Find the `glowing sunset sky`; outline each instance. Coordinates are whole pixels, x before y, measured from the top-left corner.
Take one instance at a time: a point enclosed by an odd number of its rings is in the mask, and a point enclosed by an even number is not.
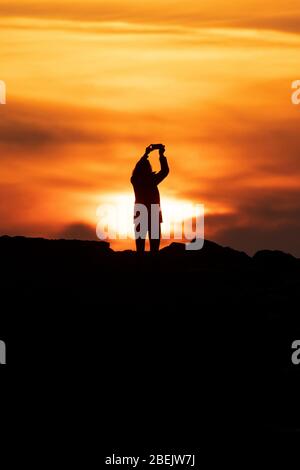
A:
[[[281,249],[300,256],[300,106],[291,105],[291,82],[300,78],[300,1],[221,0],[199,1],[78,0],[38,1],[13,0],[0,3],[0,78],[7,84],[7,104],[0,107],[0,146],[2,162],[0,176],[0,234],[54,237],[95,238],[96,208],[101,203],[132,192],[129,180],[135,162],[143,153],[145,146],[153,142],[165,142],[171,170],[169,177],[161,186],[161,196],[169,201],[188,201],[205,204],[207,212],[205,223],[206,237],[251,253],[262,248]],[[154,168],[158,159],[152,158]],[[133,247],[130,241],[124,248]]]

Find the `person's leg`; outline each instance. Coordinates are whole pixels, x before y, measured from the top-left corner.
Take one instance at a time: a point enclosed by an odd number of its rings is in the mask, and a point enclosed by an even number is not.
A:
[[[156,253],[159,251],[161,235],[161,225],[159,222],[159,224],[158,235],[156,230],[153,232],[150,231],[149,233],[150,245],[150,250],[152,253]]]
[[[160,206],[157,204],[151,206],[151,212],[149,215],[148,223],[149,231],[150,250],[153,254],[159,251],[160,242],[161,234],[161,217]]]
[[[136,245],[136,249],[138,253],[143,253],[145,250],[145,242],[147,234],[148,228],[148,210],[146,206],[142,204],[137,204],[136,202],[134,209],[134,226]]]
[[[141,227],[141,224],[139,223],[137,224],[135,224],[135,235],[136,247],[136,251],[139,253],[144,253],[145,249],[145,243],[147,231],[147,227]]]
[[[145,249],[145,239],[140,237],[136,238],[136,251],[139,253],[144,253]]]

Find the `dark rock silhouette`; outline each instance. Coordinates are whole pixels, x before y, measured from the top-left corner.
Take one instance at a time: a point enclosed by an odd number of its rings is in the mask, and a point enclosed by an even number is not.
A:
[[[162,249],[161,249],[160,253],[177,255],[175,254],[183,254],[186,256],[190,256],[197,257],[198,262],[202,262],[219,263],[225,263],[227,262],[236,264],[240,264],[249,263],[250,259],[251,259],[246,253],[235,250],[229,247],[224,247],[213,242],[205,239],[204,244],[202,249],[197,251],[189,251],[185,250],[185,244],[173,242],[168,246]]]
[[[143,422],[154,423],[166,415],[167,428],[161,427],[162,436],[176,429],[187,431],[186,417],[201,413],[201,407],[213,399],[210,422],[204,422],[207,428],[213,423],[237,429],[253,429],[256,433],[268,430],[292,430],[299,427],[298,388],[299,369],[291,363],[291,343],[300,337],[298,305],[300,301],[300,260],[280,252],[262,251],[251,257],[242,252],[205,240],[203,249],[197,252],[186,252],[183,244],[173,243],[154,255],[147,253],[140,255],[132,251],[114,252],[107,243],[71,240],[49,240],[0,236],[1,274],[0,298],[3,306],[2,331],[8,331],[15,340],[15,348],[20,347],[24,335],[33,345],[32,360],[39,369],[45,367],[49,352],[49,344],[54,345],[68,364],[75,360],[72,355],[80,343],[81,349],[76,361],[82,356],[93,371],[108,364],[102,375],[118,377],[117,389],[122,386],[121,376],[135,404],[143,399]],[[160,393],[171,397],[176,393],[178,402],[184,398],[184,415],[162,413],[159,396],[154,409],[150,408],[158,382]],[[131,383],[140,385],[136,391],[128,381],[128,377],[136,377]],[[179,371],[186,379],[179,379]],[[188,388],[189,380],[194,386]]]
[[[261,250],[256,253],[253,258],[256,264],[262,268],[274,269],[295,270],[299,269],[300,260],[296,258],[290,254],[287,254],[281,251],[275,250]]]

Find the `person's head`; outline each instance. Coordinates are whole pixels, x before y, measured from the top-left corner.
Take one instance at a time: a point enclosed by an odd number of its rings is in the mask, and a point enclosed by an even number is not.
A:
[[[148,159],[144,160],[136,167],[135,172],[136,175],[143,178],[147,178],[147,177],[152,175],[153,174],[152,167]]]

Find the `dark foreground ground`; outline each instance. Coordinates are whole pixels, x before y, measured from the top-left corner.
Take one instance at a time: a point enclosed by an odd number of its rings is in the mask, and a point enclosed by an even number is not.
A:
[[[113,252],[106,243],[0,237],[1,266],[1,336],[7,343],[7,368],[41,382],[46,375],[50,386],[57,382],[56,392],[66,399],[66,409],[76,395],[75,409],[78,414],[81,404],[103,434],[103,438],[115,446],[125,442],[150,444],[195,445],[203,432],[213,440],[223,435],[234,442],[236,438],[252,432],[255,437],[279,432],[289,433],[300,428],[299,401],[299,366],[292,365],[292,342],[299,338],[300,260],[279,252],[259,252],[252,259],[243,253],[206,241],[202,251],[187,253],[182,245],[171,245],[154,257],[147,254],[141,257],[132,252]]]

